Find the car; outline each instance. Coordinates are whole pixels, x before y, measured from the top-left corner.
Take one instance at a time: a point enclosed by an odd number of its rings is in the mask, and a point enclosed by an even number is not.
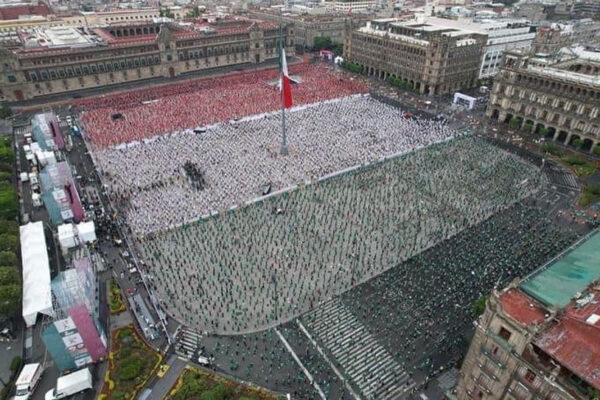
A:
[[[164,364],[160,366],[158,371],[157,373],[157,377],[159,378],[163,378],[169,369],[171,367],[167,364]]]

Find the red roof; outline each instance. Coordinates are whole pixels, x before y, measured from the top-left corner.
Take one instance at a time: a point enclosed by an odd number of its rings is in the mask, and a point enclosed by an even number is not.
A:
[[[46,16],[52,12],[46,4],[41,4],[39,5],[22,5],[16,6],[0,7],[0,20],[11,20],[18,19],[22,15],[35,15]]]
[[[555,324],[540,335],[535,342],[537,346],[578,376],[600,391],[600,320],[593,315],[600,315],[600,291],[591,291],[594,297],[588,300],[584,305],[573,302],[565,309],[565,315]]]
[[[547,310],[539,303],[525,294],[520,289],[510,289],[499,296],[500,302],[505,313],[518,323],[525,325],[538,324],[544,321]]]

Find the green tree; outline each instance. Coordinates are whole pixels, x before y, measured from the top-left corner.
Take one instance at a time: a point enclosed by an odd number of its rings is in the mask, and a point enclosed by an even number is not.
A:
[[[541,127],[538,131],[538,134],[542,136],[546,136],[548,134],[549,130],[549,129],[545,127]]]
[[[14,252],[4,251],[0,251],[0,265],[11,266],[17,266],[17,257]]]
[[[577,138],[573,140],[573,143],[572,143],[575,148],[580,149],[583,147],[584,141],[582,139],[578,138]]]
[[[0,266],[0,287],[2,286],[18,284],[20,283],[20,274],[18,269],[12,266]]]
[[[481,295],[475,302],[472,309],[472,313],[473,317],[477,318],[478,317],[485,311],[485,308],[489,295]]]
[[[12,148],[8,147],[0,147],[0,162],[4,162],[8,163],[13,164],[15,160],[15,153]]]
[[[509,120],[509,125],[513,128],[517,128],[519,126],[520,122],[519,118],[513,117]]]
[[[191,18],[196,18],[200,16],[201,14],[200,10],[198,5],[194,5],[192,9],[187,13],[186,12],[186,17]]]
[[[14,284],[10,285],[0,286],[0,315],[7,317],[14,315],[20,308],[22,294],[22,290],[21,285]]]
[[[0,183],[0,219],[9,220],[14,220],[18,215],[18,203],[16,193],[14,189],[8,184],[4,183]]]
[[[8,106],[3,104],[3,105],[0,106],[0,119],[5,119],[10,117],[11,115],[12,117],[12,111]]]
[[[174,15],[171,11],[169,7],[165,6],[163,7],[161,7],[159,11],[159,16],[161,17],[174,18]]]
[[[359,65],[349,61],[344,61],[339,65],[343,68],[356,73],[362,73],[364,69],[363,67]]]
[[[545,153],[547,153],[556,156],[561,156],[562,152],[560,148],[553,142],[547,142],[549,143],[545,143],[541,146],[541,150]]]
[[[600,145],[596,145],[593,149],[593,153],[597,155],[600,155]]]
[[[527,132],[531,132],[533,128],[533,124],[532,124],[529,122],[528,122],[523,125],[523,130]]]
[[[332,48],[333,44],[331,38],[326,36],[323,36],[319,37],[315,37],[314,40],[314,44],[313,48],[315,51],[324,50],[328,50]]]
[[[0,220],[0,234],[5,233],[9,233],[14,235],[18,235],[19,231],[19,225],[17,222],[13,221]]]
[[[4,234],[0,234],[0,250],[5,251],[17,252],[18,246],[19,240],[17,236],[11,234],[5,233]]]
[[[0,162],[0,171],[10,173],[12,173],[13,169],[13,167],[12,163],[2,162]]]

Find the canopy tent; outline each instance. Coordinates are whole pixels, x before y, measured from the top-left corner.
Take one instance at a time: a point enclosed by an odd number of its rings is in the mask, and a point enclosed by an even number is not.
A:
[[[42,221],[20,226],[21,251],[23,267],[23,310],[22,314],[27,327],[34,326],[39,312],[50,316],[54,315],[52,302],[50,270],[43,225]]]
[[[82,222],[77,225],[78,237],[81,242],[94,242],[97,238],[95,232],[95,226],[93,221],[86,222]]]
[[[75,234],[73,224],[69,223],[67,224],[63,224],[58,226],[58,236],[60,245],[62,249],[68,249],[72,248],[76,246]]]

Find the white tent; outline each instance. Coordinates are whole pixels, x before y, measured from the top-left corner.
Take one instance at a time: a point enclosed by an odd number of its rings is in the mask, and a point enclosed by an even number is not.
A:
[[[54,315],[52,302],[50,269],[49,264],[43,225],[42,221],[20,226],[21,251],[23,267],[23,317],[27,327],[34,326],[39,312],[50,316]]]
[[[73,224],[68,223],[64,224],[58,226],[58,236],[60,245],[62,249],[68,249],[72,248],[76,246],[75,234]]]
[[[78,237],[81,242],[92,242],[96,240],[95,227],[93,220],[86,222],[82,222],[77,225]]]

